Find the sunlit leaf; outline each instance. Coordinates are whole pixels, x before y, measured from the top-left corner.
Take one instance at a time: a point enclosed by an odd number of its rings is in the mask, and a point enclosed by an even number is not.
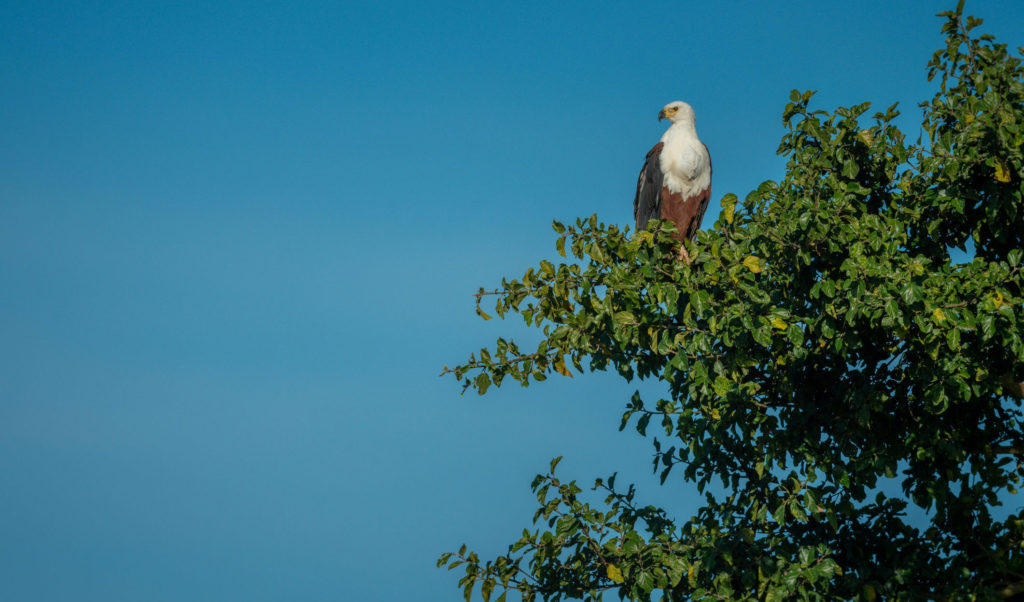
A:
[[[996,180],[1000,182],[1007,183],[1011,181],[1011,173],[1009,169],[1001,161],[997,161],[995,165],[995,172],[994,176]]]
[[[566,367],[565,361],[563,355],[557,355],[552,362],[552,366],[556,372],[564,376],[571,377],[572,379],[573,375],[570,370]]]

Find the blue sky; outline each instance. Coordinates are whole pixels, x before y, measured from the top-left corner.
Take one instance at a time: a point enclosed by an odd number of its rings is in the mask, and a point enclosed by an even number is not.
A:
[[[783,172],[776,150],[789,89],[817,89],[821,109],[871,100],[879,109],[900,100],[916,136],[917,102],[931,96],[924,65],[941,42],[934,13],[953,7],[950,2],[778,3],[349,3],[31,2],[0,5],[0,374],[0,598],[7,600],[452,600],[457,576],[433,568],[436,557],[466,541],[485,554],[498,554],[527,525],[535,503],[527,484],[556,454],[565,456],[559,472],[584,482],[617,471],[640,485],[640,495],[684,518],[693,510],[694,493],[682,482],[660,488],[648,473],[651,445],[634,433],[617,433],[619,414],[634,387],[602,374],[462,397],[456,383],[437,374],[501,334],[525,334],[520,326],[475,318],[471,294],[554,254],[550,221],[598,213],[602,220],[629,224],[635,179],[644,155],[664,130],[655,117],[663,104],[680,98],[691,103],[715,164],[714,197],[745,192]],[[984,29],[1014,47],[1024,43],[1024,3],[968,1],[967,12],[986,18]]]

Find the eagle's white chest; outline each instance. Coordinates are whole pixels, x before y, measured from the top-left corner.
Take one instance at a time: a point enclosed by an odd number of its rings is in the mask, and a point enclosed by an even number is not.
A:
[[[664,144],[659,158],[661,170],[664,178],[663,183],[670,191],[682,193],[684,198],[697,194],[710,186],[710,159],[707,149],[698,138],[692,125],[678,123],[669,128],[661,139]]]

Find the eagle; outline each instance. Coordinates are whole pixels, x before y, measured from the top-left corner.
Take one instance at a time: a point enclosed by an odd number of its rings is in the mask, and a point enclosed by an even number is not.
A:
[[[650,219],[668,219],[674,223],[678,232],[675,236],[680,242],[679,259],[689,264],[691,260],[683,243],[685,239],[693,240],[700,226],[710,198],[712,168],[709,150],[698,138],[695,126],[695,113],[690,105],[680,100],[667,104],[660,112],[658,118],[670,120],[671,124],[658,143],[648,152],[639,176],[634,204],[634,215],[637,231],[643,230]]]

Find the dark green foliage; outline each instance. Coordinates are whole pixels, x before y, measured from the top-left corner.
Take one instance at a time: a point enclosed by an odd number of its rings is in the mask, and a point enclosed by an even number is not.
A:
[[[517,589],[525,600],[578,598],[683,599],[992,599],[1024,592],[1024,516],[1018,511],[998,520],[991,511],[1021,483],[1024,448],[1018,383],[1024,376],[1022,240],[1024,233],[1024,76],[1020,61],[989,37],[970,34],[979,21],[958,10],[944,14],[947,45],[928,64],[941,89],[925,107],[923,143],[909,144],[894,125],[895,106],[869,117],[867,103],[829,113],[809,109],[812,93],[794,92],[782,118],[788,129],[778,151],[789,159],[784,180],[764,183],[741,202],[727,194],[720,219],[691,246],[692,266],[678,262],[668,222],[633,235],[591,217],[569,227],[556,223],[558,251],[574,260],[556,266],[546,261],[495,291],[480,291],[478,303],[494,295],[498,317],[517,313],[546,336],[532,352],[502,339],[450,372],[479,393],[510,378],[525,385],[554,373],[613,369],[626,378],[656,378],[666,384],[665,398],[653,402],[636,395],[628,402],[621,424],[655,437],[655,468],[664,480],[677,471],[702,490],[714,479],[729,484],[725,500],[708,496],[707,505],[686,523],[675,524],[663,510],[640,505],[632,488],[616,489],[613,478],[595,484],[606,497],[597,507],[579,497],[582,489],[549,473],[535,479],[540,530],[526,531],[505,555],[486,563],[464,548],[438,562],[463,569],[466,597],[478,584],[485,599]],[[927,510],[929,523],[923,531],[907,525],[908,503]],[[955,263],[947,249],[972,244],[976,255],[967,263]],[[877,487],[884,477],[899,479],[904,496],[888,496]]]

